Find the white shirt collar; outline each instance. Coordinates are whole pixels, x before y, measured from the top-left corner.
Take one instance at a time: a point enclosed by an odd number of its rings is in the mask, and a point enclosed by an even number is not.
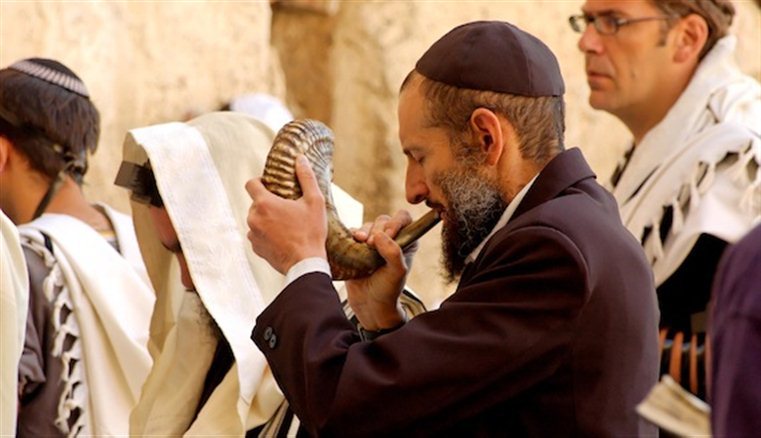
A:
[[[538,172],[518,193],[510,202],[495,226],[489,234],[468,256],[465,261],[466,265],[471,263],[476,260],[476,259],[486,244],[493,235],[507,224],[536,179],[538,175]]]

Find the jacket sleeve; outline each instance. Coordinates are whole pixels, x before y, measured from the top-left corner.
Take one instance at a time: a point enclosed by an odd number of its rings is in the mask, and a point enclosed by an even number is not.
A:
[[[371,342],[361,342],[356,332],[344,316],[328,275],[309,274],[292,283],[259,317],[252,338],[266,356],[277,380],[296,413],[311,433],[323,435],[369,435],[414,429],[431,431],[446,427],[507,400],[554,373],[568,355],[576,318],[589,297],[586,265],[576,245],[565,235],[549,227],[526,227],[504,236],[479,259],[476,270],[440,308],[418,316],[396,331]]]

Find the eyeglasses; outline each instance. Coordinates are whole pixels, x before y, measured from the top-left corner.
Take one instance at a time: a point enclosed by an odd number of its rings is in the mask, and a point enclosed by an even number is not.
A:
[[[602,35],[615,35],[621,27],[640,22],[656,20],[668,20],[672,17],[664,16],[633,18],[629,19],[616,17],[612,15],[603,15],[595,16],[594,15],[573,15],[569,17],[569,23],[572,29],[578,33],[583,33],[591,22],[597,32]]]

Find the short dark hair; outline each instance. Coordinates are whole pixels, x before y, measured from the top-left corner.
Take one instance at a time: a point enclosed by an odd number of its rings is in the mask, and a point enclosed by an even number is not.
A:
[[[154,173],[149,161],[141,165],[133,162],[123,161],[117,173],[114,183],[116,185],[130,190],[132,200],[143,204],[148,204],[160,208],[165,205],[158,190]]]
[[[96,151],[100,130],[100,116],[98,110],[88,97],[58,84],[24,72],[12,67],[0,69],[0,135],[5,137],[30,160],[32,168],[42,173],[48,177],[53,178],[64,168],[79,184],[87,170],[87,154]],[[77,75],[67,67],[54,60],[39,58],[27,59],[28,64],[34,65],[60,75],[68,81],[81,81]]]
[[[659,9],[666,15],[672,17],[685,17],[691,14],[696,14],[703,18],[707,24],[708,28],[708,36],[706,42],[699,55],[700,60],[714,47],[717,41],[727,35],[735,14],[735,10],[734,6],[730,0],[651,0],[655,6]]]
[[[471,114],[478,108],[486,108],[505,117],[514,127],[520,143],[520,149],[522,157],[543,165],[564,149],[565,113],[565,104],[562,96],[529,97],[510,94],[459,88],[429,79],[413,70],[401,85],[403,90],[416,74],[422,79],[421,90],[426,99],[430,125],[448,128],[454,144],[462,144]],[[459,155],[465,151],[453,151]]]

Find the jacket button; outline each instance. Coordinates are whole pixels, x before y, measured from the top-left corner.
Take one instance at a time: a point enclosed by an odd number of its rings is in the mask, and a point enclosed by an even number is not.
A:
[[[267,326],[265,330],[263,336],[263,337],[265,341],[269,341],[272,336],[274,332],[273,328],[271,326]]]
[[[277,343],[277,338],[276,334],[272,333],[270,338],[269,339],[269,346],[272,350],[273,349],[276,347]]]

